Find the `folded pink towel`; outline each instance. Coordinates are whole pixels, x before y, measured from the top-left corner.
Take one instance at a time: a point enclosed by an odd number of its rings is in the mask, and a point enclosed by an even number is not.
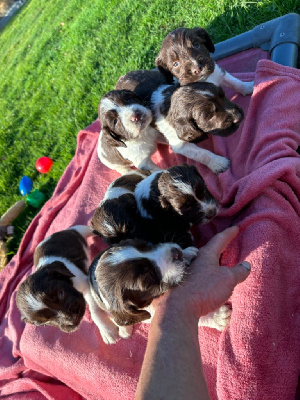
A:
[[[212,399],[227,400],[256,399],[285,400],[294,399],[300,364],[300,329],[299,298],[300,276],[299,268],[300,252],[299,218],[300,212],[300,162],[296,150],[300,142],[299,97],[300,71],[265,60],[258,62],[255,78],[255,89],[252,98],[228,94],[245,109],[247,116],[239,130],[228,138],[213,137],[200,145],[232,160],[230,169],[216,177],[204,165],[196,165],[206,180],[209,189],[222,205],[219,215],[210,224],[193,230],[200,246],[216,233],[231,225],[239,225],[241,232],[222,255],[222,264],[230,266],[243,259],[250,261],[253,267],[250,277],[236,288],[231,299],[233,310],[230,324],[223,333],[209,328],[199,328],[199,339],[205,371]],[[97,157],[96,148],[100,125],[97,121],[79,134],[76,154],[63,175],[51,199],[46,203],[25,234],[17,254],[0,275],[0,380],[1,395],[7,399],[83,399],[126,400],[133,399],[147,341],[148,324],[137,325],[131,338],[110,346],[104,344],[87,311],[78,331],[68,334],[53,327],[37,327],[23,324],[14,301],[18,284],[32,271],[32,257],[35,246],[46,236],[72,225],[88,223],[94,210],[102,198],[109,183],[119,175],[103,166]],[[183,157],[172,153],[168,146],[160,145],[154,159],[162,168],[188,161]],[[93,255],[106,246],[100,238],[89,238]],[[236,75],[246,80],[253,79],[253,73]]]

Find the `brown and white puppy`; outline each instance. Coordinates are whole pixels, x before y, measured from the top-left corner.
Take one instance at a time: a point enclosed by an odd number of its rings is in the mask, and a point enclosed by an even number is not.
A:
[[[129,172],[133,166],[140,169],[158,170],[159,169],[150,158],[156,149],[157,136],[157,132],[150,124],[152,121],[152,114],[151,110],[143,105],[140,97],[130,90],[114,90],[105,94],[101,99],[98,110],[99,119],[101,124],[101,131],[99,137],[97,150],[98,156],[103,164],[110,168],[115,170],[122,174]]]
[[[191,246],[194,244],[190,229],[192,225],[204,224],[209,222],[217,213],[218,209],[218,204],[216,200],[208,190],[203,179],[194,165],[184,165],[174,166],[162,171],[156,171],[136,185],[135,196],[138,208],[141,215],[144,219],[152,221],[156,226],[156,240],[163,242],[172,242],[177,243],[183,248]]]
[[[99,235],[110,245],[118,243],[123,240],[136,238],[145,239],[145,234],[147,231],[147,221],[144,222],[138,211],[134,194],[135,186],[146,177],[150,175],[150,171],[142,171],[134,170],[118,178],[111,183],[108,188],[103,199],[95,211],[91,221],[93,232]]]
[[[175,243],[151,244],[136,239],[134,240],[126,240],[105,250],[94,259],[89,270],[89,274],[92,294],[99,307],[107,312],[119,329],[119,337],[126,338],[131,337],[133,324],[150,321],[155,311],[151,304],[154,299],[181,283],[184,278],[186,271],[192,260],[196,257],[197,249],[193,247],[183,249]],[[229,307],[225,305],[218,310],[200,318],[198,325],[222,330],[229,324],[231,312]]]
[[[99,306],[110,314],[114,321],[120,328],[120,335],[126,336],[131,334],[131,329],[124,328],[148,319],[152,316],[146,308],[151,304],[152,300],[178,284],[182,281],[186,269],[197,254],[197,248],[191,247],[183,250],[180,246],[174,243],[151,244],[137,239],[132,240],[128,239],[107,249],[94,259],[89,270],[93,295]]]
[[[56,327],[67,333],[75,331],[79,326],[85,312],[87,301],[91,313],[91,317],[98,327],[105,343],[113,343],[118,335],[117,330],[107,316],[96,304],[91,294],[87,272],[90,261],[89,251],[85,239],[92,234],[90,228],[86,226],[74,226],[68,229],[53,234],[40,243],[35,250],[34,255],[35,272],[28,276],[17,291],[16,302],[23,320],[28,323],[40,326],[48,325]]]
[[[141,98],[143,103],[146,107],[150,108],[151,104],[151,96],[154,91],[158,89],[162,85],[170,84],[169,83],[163,74],[162,74],[157,70],[141,70],[131,71],[120,77],[117,82],[115,86],[115,90],[129,90],[133,92]]]
[[[181,85],[185,85],[189,83],[200,81],[205,81],[213,83],[218,86],[229,87],[244,95],[252,94],[253,90],[253,82],[244,82],[234,77],[217,65],[211,57],[209,53],[214,53],[215,49],[213,42],[207,31],[202,28],[196,27],[192,29],[184,28],[179,28],[169,33],[163,41],[162,46],[156,59],[156,65],[160,71],[166,78],[168,83],[172,83],[174,77],[176,77]]]
[[[229,161],[226,157],[219,156],[194,144],[208,138],[208,135],[229,136],[237,130],[244,116],[243,110],[236,104],[232,102],[226,97],[222,88],[211,83],[203,82],[195,82],[181,87],[174,85],[164,85],[159,87],[152,95],[151,100],[152,106],[151,106],[155,120],[155,125],[158,131],[162,133],[169,143],[174,153],[178,153],[203,164],[217,174],[226,170],[229,166]]]

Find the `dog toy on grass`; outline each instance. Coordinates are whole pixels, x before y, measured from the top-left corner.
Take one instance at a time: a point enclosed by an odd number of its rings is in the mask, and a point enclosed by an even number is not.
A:
[[[26,199],[26,203],[36,208],[38,208],[44,203],[46,199],[46,195],[38,190],[37,189],[35,190],[29,194],[28,195]]]
[[[51,170],[53,163],[52,159],[48,157],[40,157],[36,162],[35,164],[36,168],[39,172],[44,174],[49,172]]]
[[[29,193],[31,190],[33,186],[33,183],[31,179],[27,176],[23,176],[20,181],[19,184],[19,188],[20,192],[23,196]]]

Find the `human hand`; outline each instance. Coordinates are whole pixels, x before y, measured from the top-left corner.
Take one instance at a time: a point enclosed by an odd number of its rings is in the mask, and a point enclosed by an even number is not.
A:
[[[166,301],[169,307],[175,307],[177,312],[189,313],[197,319],[215,310],[225,303],[231,295],[236,285],[244,281],[250,273],[251,266],[249,262],[244,261],[230,268],[219,265],[219,259],[221,254],[232,240],[236,237],[239,231],[239,227],[233,226],[214,236],[206,245],[199,249],[198,254],[192,263],[188,271],[188,275],[183,283],[156,301],[157,308]]]

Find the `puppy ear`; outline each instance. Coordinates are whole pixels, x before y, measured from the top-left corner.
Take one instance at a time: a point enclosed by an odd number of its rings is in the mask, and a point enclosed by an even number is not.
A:
[[[167,209],[169,206],[170,205],[166,198],[162,195],[161,194],[158,198],[162,208]]]
[[[201,38],[203,43],[206,47],[210,53],[214,53],[215,49],[213,42],[210,36],[205,29],[197,27],[193,28],[193,30],[198,37]]]
[[[148,311],[144,310],[140,310],[134,307],[131,307],[131,308],[125,311],[119,312],[112,312],[115,322],[120,326],[132,325],[143,321],[147,319],[151,318],[151,314]]]
[[[166,79],[166,83],[168,84],[172,84],[173,82],[173,76],[171,72],[169,70],[166,63],[164,62],[162,53],[160,52],[157,57],[155,61],[155,64],[160,72]]]
[[[184,141],[189,142],[193,142],[198,141],[202,137],[202,133],[200,129],[196,128],[194,119],[192,118],[181,117],[173,120],[174,122],[174,127],[176,131],[178,138]]]
[[[104,134],[106,134],[109,140],[109,144],[114,147],[127,147],[125,143],[121,140],[121,136],[117,134],[113,131],[107,127],[103,127],[102,130]]]
[[[62,262],[56,261],[48,265],[48,274],[54,277],[61,278],[70,278],[74,277],[74,276]]]

